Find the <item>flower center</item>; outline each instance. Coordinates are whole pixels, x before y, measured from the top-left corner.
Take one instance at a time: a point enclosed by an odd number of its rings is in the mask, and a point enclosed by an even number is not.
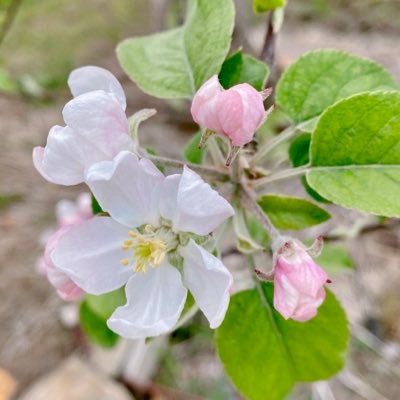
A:
[[[154,268],[160,265],[164,260],[167,250],[166,243],[162,240],[156,238],[156,234],[150,225],[146,225],[144,228],[144,233],[142,234],[133,231],[129,231],[129,239],[124,240],[122,250],[131,252],[132,254],[130,258],[125,258],[120,260],[122,265],[127,266],[134,264],[134,272],[145,272],[147,267],[149,266]]]

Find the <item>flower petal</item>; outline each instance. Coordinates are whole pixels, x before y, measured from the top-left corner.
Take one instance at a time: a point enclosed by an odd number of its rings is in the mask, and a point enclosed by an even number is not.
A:
[[[221,223],[234,214],[234,210],[229,203],[206,183],[203,181],[201,177],[185,165],[182,175],[172,175],[166,178],[163,187],[163,192],[161,196],[160,210],[163,217],[172,220],[174,231],[192,232],[199,235],[205,235],[216,229]]]
[[[211,328],[217,328],[223,320],[229,304],[230,296],[229,291],[233,282],[232,275],[220,260],[198,245],[191,239],[189,243],[186,247],[181,248],[180,253],[184,259],[184,266],[183,273],[185,286],[191,291],[196,302],[207,318],[210,323]]]
[[[65,123],[85,139],[90,142],[90,148],[96,148],[105,154],[102,160],[111,159],[121,151],[133,149],[133,143],[129,135],[129,126],[127,118],[124,111],[116,100],[115,97],[101,90],[98,90],[80,95],[67,103],[63,110],[63,115]]]
[[[114,95],[124,110],[126,107],[126,99],[124,91],[121,85],[115,76],[109,70],[95,66],[86,66],[73,70],[70,74],[68,80],[68,84],[73,95],[75,97],[85,93],[97,90],[101,90]]]
[[[286,319],[291,318],[297,307],[300,299],[300,294],[291,284],[284,273],[279,269],[275,269],[274,280],[274,308]]]
[[[121,153],[112,161],[102,162],[94,165],[90,168],[86,177],[86,181],[103,210],[109,212],[114,219],[122,224],[132,227],[137,227],[146,223],[156,225],[159,223],[159,212],[158,208],[162,184],[165,178],[159,170],[148,160],[139,160],[135,154],[126,151]]]
[[[110,329],[122,336],[126,338],[133,339],[156,336],[167,332],[173,328],[178,320],[184,306],[186,300],[187,292],[182,283],[180,274],[178,270],[166,263],[165,263],[156,268],[151,268],[143,273],[137,273],[129,279],[125,289],[127,300],[127,304],[116,309],[107,322]]]
[[[51,255],[51,258],[57,268],[64,272],[69,277],[80,287],[85,291],[92,294],[102,294],[115,290],[125,284],[129,277],[134,274],[133,269],[129,267],[125,267],[121,265],[120,260],[126,257],[126,253],[121,248],[124,239],[128,238],[128,228],[121,225],[108,217],[96,217],[71,228],[60,238],[54,250]]]
[[[84,178],[84,172],[86,161],[84,154],[82,154],[82,149],[79,136],[73,130],[68,127],[55,126],[49,131],[46,148],[37,147],[33,151],[33,161],[36,168],[42,176],[50,182],[65,185],[74,185],[83,182]],[[90,154],[90,160],[99,155],[95,151]]]

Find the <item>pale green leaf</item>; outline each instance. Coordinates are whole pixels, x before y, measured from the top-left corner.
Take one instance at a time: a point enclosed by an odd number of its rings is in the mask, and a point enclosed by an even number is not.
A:
[[[242,50],[239,50],[234,53],[225,60],[221,68],[219,75],[219,79],[222,86],[227,89],[237,84],[243,83],[247,83],[253,86],[257,91],[262,91],[265,87],[269,72],[267,65],[251,56],[243,53]]]
[[[345,351],[348,343],[349,333],[345,313],[332,293],[327,290],[327,297],[323,305],[319,308],[318,315],[313,319],[304,323],[284,319],[273,309],[273,284],[265,283],[260,291],[254,289],[241,292],[232,297],[227,314],[223,323],[216,333],[217,350],[227,373],[238,390],[249,400],[282,400],[297,382],[323,380],[335,374],[343,367]]]
[[[309,52],[297,60],[282,76],[277,86],[276,93],[276,102],[296,125],[302,124],[303,129],[309,130],[306,125],[311,126],[316,122],[310,120],[318,118],[325,109],[339,100],[361,92],[368,91],[397,89],[398,85],[384,68],[373,61],[335,50],[328,49]]]
[[[122,67],[131,78],[144,91],[154,96],[164,98],[191,98],[202,83],[213,75],[218,73],[230,46],[234,20],[234,9],[232,0],[211,1],[207,0],[189,0],[187,17],[184,26],[175,29],[147,36],[129,39],[122,42],[117,49],[118,58]]]
[[[87,304],[93,312],[103,319],[107,320],[115,310],[118,307],[126,303],[126,298],[125,294],[124,287],[116,290],[102,295],[97,295],[85,294],[85,300]]]
[[[284,0],[253,0],[253,8],[256,13],[260,13],[276,9],[276,8],[280,8],[285,6],[286,1]]]
[[[286,230],[298,230],[325,222],[330,218],[330,214],[326,211],[306,199],[276,195],[271,195],[267,194],[262,196],[258,199],[258,203],[276,228]]]
[[[348,208],[353,208],[370,213],[389,217],[400,216],[400,92],[387,92],[365,93],[341,101],[330,108],[322,115],[314,133],[311,144],[311,168],[307,175],[307,181],[320,195],[335,203]]]
[[[353,269],[354,265],[353,261],[344,246],[339,244],[335,244],[325,243],[322,250],[321,254],[316,258],[316,262],[326,270],[330,274],[334,274],[341,271],[346,270]]]

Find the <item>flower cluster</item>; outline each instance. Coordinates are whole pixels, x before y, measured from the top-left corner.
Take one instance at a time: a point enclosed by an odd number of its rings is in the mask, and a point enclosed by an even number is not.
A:
[[[33,152],[34,165],[44,178],[51,182],[66,185],[86,183],[104,212],[93,217],[90,194],[82,194],[76,203],[64,201],[58,205],[58,227],[48,238],[43,257],[39,261],[39,270],[44,273],[64,300],[78,299],[85,293],[100,295],[125,287],[127,303],[117,308],[107,322],[110,329],[127,338],[138,338],[154,336],[170,331],[180,319],[189,290],[213,329],[220,325],[228,308],[232,276],[220,259],[213,255],[214,245],[211,233],[235,213],[232,206],[196,173],[185,165],[182,173],[165,176],[148,158],[140,158],[138,154],[136,132],[131,132],[125,112],[126,102],[124,91],[116,78],[108,71],[98,67],[88,66],[72,71],[68,83],[74,98],[64,106],[63,115],[66,127],[55,126],[50,130],[45,148],[36,147]],[[314,317],[325,298],[324,284],[328,281],[327,274],[314,262],[300,241],[278,235],[274,238],[274,305],[284,318],[303,322]],[[233,148],[239,148],[250,141],[265,116],[262,94],[247,84],[239,84],[225,91],[213,75],[200,89],[194,97],[191,110],[195,121],[212,131],[221,133],[229,138]],[[142,110],[138,118],[142,120],[153,114],[153,110]]]
[[[108,321],[109,328],[128,339],[159,335],[172,329],[181,315],[189,290],[214,329],[221,323],[228,307],[232,276],[219,259],[206,249],[207,241],[212,251],[211,233],[234,213],[230,204],[188,167],[184,167],[183,172],[165,177],[150,160],[135,155],[125,111],[126,103],[123,89],[111,72],[95,67],[84,67],[72,72],[68,81],[74,98],[65,107],[63,113],[66,126],[51,128],[45,148],[35,148],[33,154],[34,163],[39,172],[50,182],[67,185],[86,182],[106,214],[89,218],[77,218],[64,229],[63,224],[47,243],[43,264],[67,279],[68,283],[88,293],[99,295],[125,286],[127,304],[117,308]]]

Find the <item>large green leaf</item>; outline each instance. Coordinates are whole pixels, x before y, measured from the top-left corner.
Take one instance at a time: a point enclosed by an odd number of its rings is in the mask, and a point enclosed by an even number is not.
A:
[[[277,86],[276,93],[276,99],[277,103],[296,125],[302,124],[305,130],[312,130],[313,124],[310,124],[310,120],[317,118],[325,109],[339,100],[361,92],[368,91],[395,89],[399,87],[388,72],[378,64],[370,60],[351,55],[340,51],[327,49],[310,52],[299,58],[282,76]]]
[[[191,98],[195,92],[205,80],[218,73],[230,46],[231,37],[234,21],[234,9],[232,0],[220,0],[216,1],[202,0],[189,0],[186,22],[182,27],[152,35],[124,40],[117,48],[117,54],[121,65],[126,72],[137,84],[142,90],[154,96],[164,98]]]
[[[224,61],[219,74],[219,79],[222,86],[226,89],[240,83],[247,83],[251,85],[259,91],[263,90],[265,87],[269,72],[267,65],[251,56],[243,53],[242,50],[238,50]]]
[[[110,330],[106,324],[106,320],[102,318],[91,309],[86,300],[81,303],[80,308],[80,321],[82,329],[89,339],[99,345],[103,347],[112,347],[118,342],[119,336],[115,333]]]
[[[314,133],[311,145],[311,168],[307,175],[307,182],[322,196],[335,203],[348,208],[353,208],[370,213],[389,217],[400,216],[400,92],[387,92],[365,93],[341,101],[330,108],[322,115]]]
[[[253,8],[255,12],[260,13],[267,11],[273,10],[277,8],[284,7],[286,2],[286,0],[253,0]]]
[[[275,227],[286,230],[297,230],[319,224],[326,221],[330,218],[330,214],[326,211],[309,201],[301,198],[289,197],[277,195],[268,195],[270,194],[261,196],[258,200],[259,205],[268,216]]]
[[[333,295],[328,291],[326,300],[319,310],[317,317],[304,323],[284,319],[273,309],[273,284],[265,283],[260,291],[254,289],[241,292],[232,297],[227,314],[223,323],[216,333],[217,350],[227,373],[234,384],[245,397],[251,400],[282,400],[297,382],[327,379],[343,367],[345,352],[349,337],[349,333],[345,313]]]

